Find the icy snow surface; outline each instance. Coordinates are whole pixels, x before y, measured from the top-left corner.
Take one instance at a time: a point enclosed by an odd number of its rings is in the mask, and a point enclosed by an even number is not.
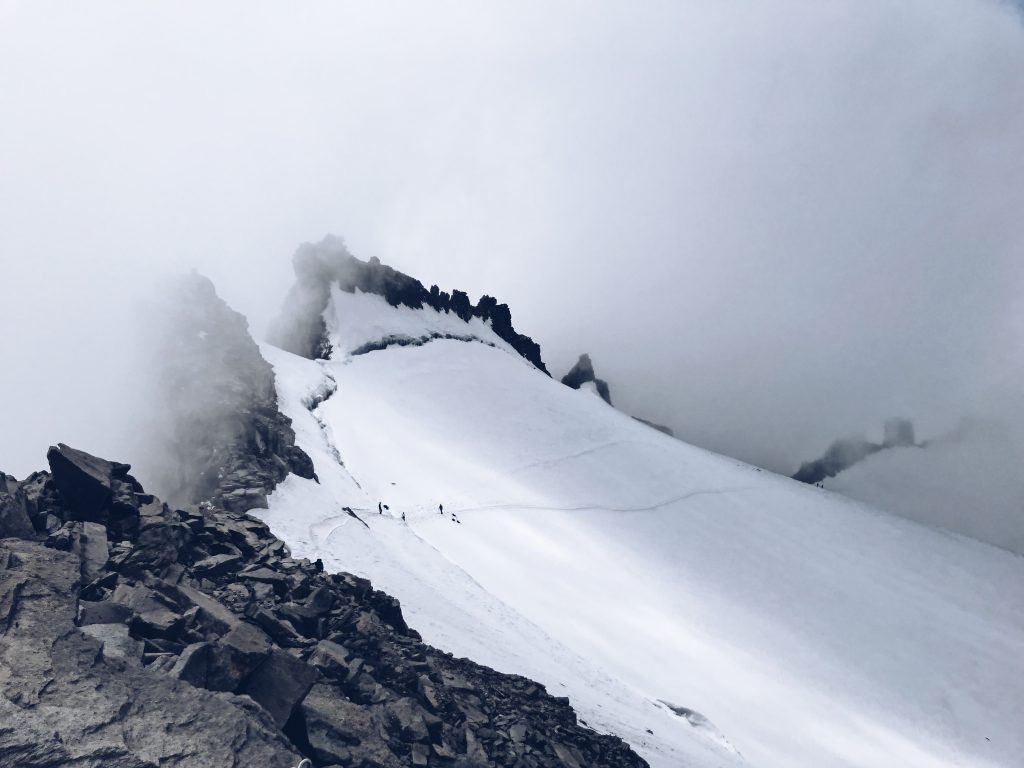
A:
[[[397,321],[408,336],[419,337],[414,309],[397,320],[380,297],[336,293],[326,314],[338,360],[314,362],[265,346],[262,352],[275,367],[282,409],[293,418],[298,442],[313,457],[321,483],[290,476],[271,497],[269,510],[256,510],[299,556],[322,557],[329,568],[357,572],[400,599],[408,620],[431,644],[507,672],[529,675],[570,700],[589,726],[623,736],[654,768],[721,766],[1019,766],[1024,749],[1024,558],[876,511],[866,505],[697,449],[632,420],[586,391],[574,391],[546,377],[513,353],[483,343],[440,340],[349,357],[342,352],[393,333]],[[370,527],[362,526],[342,509],[350,506]],[[380,516],[378,500],[391,508]]]

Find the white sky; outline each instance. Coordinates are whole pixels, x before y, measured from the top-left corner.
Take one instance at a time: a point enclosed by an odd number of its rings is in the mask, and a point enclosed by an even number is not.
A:
[[[517,328],[537,338],[556,376],[587,350],[618,404],[712,448],[789,472],[837,436],[876,428],[891,414],[914,416],[925,434],[979,409],[1021,414],[1019,395],[1024,249],[1024,28],[1013,9],[992,0],[692,0],[688,2],[328,3],[57,3],[0,1],[0,425],[0,467],[19,476],[42,465],[48,443],[85,439],[84,449],[116,450],[137,366],[128,339],[142,327],[131,315],[155,277],[195,266],[262,332],[291,281],[289,258],[299,242],[339,233],[363,259],[373,255],[424,280],[509,302]]]

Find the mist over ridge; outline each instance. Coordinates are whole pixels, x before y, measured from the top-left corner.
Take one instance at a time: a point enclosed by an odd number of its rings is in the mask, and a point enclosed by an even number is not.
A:
[[[517,327],[540,343],[551,371],[560,376],[587,350],[623,409],[671,426],[681,438],[789,475],[842,435],[866,434],[896,413],[913,417],[921,436],[941,434],[974,413],[1013,425],[1020,421],[1022,237],[1018,221],[1024,177],[1021,23],[1013,7],[985,0],[843,2],[813,8],[785,0],[771,7],[737,8],[709,2],[651,5],[642,12],[617,3],[552,10],[535,6],[348,11],[314,3],[305,15],[282,16],[264,8],[241,21],[225,7],[204,10],[207,33],[162,8],[102,8],[50,16],[42,6],[3,5],[0,43],[1,95],[15,117],[0,126],[0,252],[4,253],[3,357],[14,362],[4,398],[5,441],[0,466],[24,474],[48,443],[92,434],[99,452],[116,457],[132,426],[104,422],[105,403],[134,398],[145,333],[148,297],[171,274],[198,267],[262,339],[291,282],[289,257],[299,243],[334,231],[364,260],[374,256],[423,282],[500,296],[514,310]]]
[[[0,766],[203,764],[473,768],[1017,767],[1024,747],[1024,222],[1024,0],[565,0],[254,3],[0,0]]]

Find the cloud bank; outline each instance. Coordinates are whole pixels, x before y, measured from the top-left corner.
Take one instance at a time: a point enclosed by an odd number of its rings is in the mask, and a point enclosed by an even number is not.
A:
[[[171,273],[197,266],[261,336],[291,283],[290,258],[298,244],[337,232],[360,258],[376,257],[424,281],[502,296],[522,331],[539,340],[556,378],[586,351],[626,411],[669,425],[683,438],[788,474],[839,436],[866,431],[894,414],[914,417],[920,436],[941,433],[971,413],[1019,422],[1024,282],[1024,89],[1024,32],[1015,8],[986,0],[836,0],[827,3],[694,1],[685,3],[388,4],[387,9],[309,2],[298,8],[244,4],[90,4],[88,9],[37,3],[0,2],[0,236],[4,378],[0,467],[21,475],[39,465],[46,445],[60,439],[115,457],[133,425],[104,423],[104,414],[131,397],[138,361],[128,353],[128,337],[145,336],[146,290]]]

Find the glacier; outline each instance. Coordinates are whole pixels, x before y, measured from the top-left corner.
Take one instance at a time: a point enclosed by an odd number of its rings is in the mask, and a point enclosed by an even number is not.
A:
[[[508,348],[481,320],[457,339],[445,312],[390,307],[381,296],[334,290],[324,316],[334,353],[329,360],[310,360],[264,344],[260,350],[274,368],[281,408],[293,420],[297,443],[312,457],[320,482],[290,475],[269,498],[269,510],[254,510],[299,557],[322,558],[328,569],[352,571],[397,597],[426,642],[500,670],[529,676],[570,700],[588,726],[623,737],[653,766],[979,766],[1015,766],[1024,747],[1024,667],[1024,559],[968,538],[921,525],[673,439],[610,407],[588,390],[572,390],[552,380]]]

